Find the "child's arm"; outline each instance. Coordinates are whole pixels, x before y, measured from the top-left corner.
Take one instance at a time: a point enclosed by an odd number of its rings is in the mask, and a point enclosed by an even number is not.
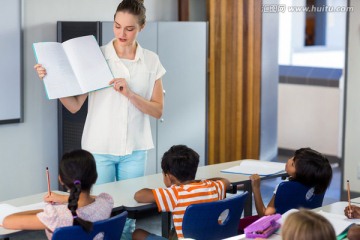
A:
[[[267,207],[265,207],[265,206],[262,199],[260,188],[260,182],[261,180],[259,175],[258,174],[254,174],[250,176],[250,178],[251,182],[253,191],[255,204],[257,212],[259,216],[270,215],[275,213],[275,209],[274,204],[275,195],[273,195],[273,196],[269,203]]]
[[[219,177],[215,178],[211,178],[207,180],[217,181],[219,180],[223,182],[225,189],[225,190],[229,190],[230,189],[230,185],[231,185],[229,180],[225,178],[222,178]]]
[[[27,230],[44,230],[46,227],[39,219],[36,214],[43,211],[44,210],[31,210],[33,211],[28,211],[16,213],[8,216],[3,220],[3,227],[8,229]]]
[[[153,195],[152,189],[147,188],[143,188],[135,193],[134,198],[137,202],[142,203],[150,203],[155,202],[154,193]]]

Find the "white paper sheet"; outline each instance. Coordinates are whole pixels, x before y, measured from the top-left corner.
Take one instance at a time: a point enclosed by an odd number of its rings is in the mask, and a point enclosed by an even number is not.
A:
[[[349,227],[353,224],[357,223],[358,224],[360,223],[359,219],[348,219],[345,215],[341,215],[332,213],[325,212],[321,210],[317,212],[319,214],[326,218],[332,225],[334,228],[335,232],[337,236],[341,234],[343,232]]]
[[[16,207],[12,205],[8,204],[0,204],[0,225],[2,225],[4,218],[9,215],[20,212],[34,210],[42,209],[44,208],[46,203],[45,202],[41,202],[39,203],[32,204],[28,205],[25,205],[20,207]]]
[[[261,176],[263,176],[275,174],[286,171],[285,170],[285,163],[272,162],[257,160],[253,160],[247,159],[249,160],[242,160],[240,164],[240,165],[232,167],[227,169],[221,170],[221,172],[228,173],[242,174],[247,175],[258,174]]]

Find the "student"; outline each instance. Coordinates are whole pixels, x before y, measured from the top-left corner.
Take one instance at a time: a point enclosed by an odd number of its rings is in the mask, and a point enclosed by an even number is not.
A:
[[[103,220],[109,218],[113,207],[113,200],[110,195],[103,193],[96,197],[90,195],[90,191],[97,178],[96,165],[93,156],[88,152],[84,150],[76,150],[71,152],[64,154],[60,163],[59,172],[59,182],[63,185],[70,191],[70,195],[60,195],[52,192],[50,195],[45,195],[44,200],[48,203],[43,210],[39,210],[16,213],[6,217],[3,222],[3,227],[10,229],[37,230],[45,229],[48,239],[52,239],[52,234],[56,228],[75,225],[80,225],[84,230],[88,232],[92,230],[92,222]],[[102,239],[102,236],[97,235],[96,239]]]
[[[350,210],[348,205],[344,210],[344,213],[348,218],[353,219],[359,219],[360,217],[360,207],[353,205],[352,204]],[[355,225],[350,227],[347,234],[347,238],[350,240],[355,240],[360,239],[360,225]]]
[[[183,145],[174,145],[163,155],[161,165],[163,173],[163,181],[167,188],[150,189],[144,188],[135,193],[134,199],[141,203],[147,203],[154,202],[158,205],[158,210],[164,212],[172,212],[173,214],[174,225],[176,232],[178,238],[183,238],[182,229],[182,221],[185,209],[188,206],[195,203],[216,201],[225,198],[225,191],[231,185],[227,179],[219,178],[204,180],[195,180],[195,176],[197,171],[199,160],[199,155],[193,150]],[[133,235],[133,239],[165,239],[141,229],[136,229]]]
[[[299,210],[288,215],[281,229],[282,240],[336,240],[336,237],[334,229],[331,224],[327,219],[320,215],[314,212],[304,209]]]
[[[297,181],[305,185],[314,187],[314,193],[319,194],[325,192],[329,185],[331,181],[332,177],[332,169],[328,160],[325,156],[318,152],[310,148],[303,148],[296,150],[294,156],[287,161],[285,168],[285,170],[289,176],[288,181]],[[277,188],[275,189],[274,194],[266,208],[263,202],[260,189],[260,175],[255,174],[250,176],[254,197],[255,204],[257,212],[260,217],[266,215],[270,215],[276,213],[274,202],[275,201],[276,193]]]

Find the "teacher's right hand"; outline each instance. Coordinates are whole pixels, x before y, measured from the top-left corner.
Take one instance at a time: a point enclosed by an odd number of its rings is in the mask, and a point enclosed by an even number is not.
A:
[[[43,79],[44,77],[47,73],[46,74],[46,69],[44,67],[43,68],[41,64],[36,64],[34,67],[34,68],[37,72],[38,75],[40,79]]]

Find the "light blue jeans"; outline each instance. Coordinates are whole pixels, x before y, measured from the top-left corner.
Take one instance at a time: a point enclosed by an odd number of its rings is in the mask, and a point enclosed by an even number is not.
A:
[[[147,160],[147,151],[143,150],[138,151],[133,151],[132,154],[127,155],[123,156],[117,156],[106,154],[93,154],[94,158],[95,158],[98,177],[96,184],[100,184],[123,180],[137,177],[144,176],[145,164]]]
[[[95,158],[98,177],[96,184],[100,184],[133,178],[137,177],[144,176],[145,164],[147,160],[147,151],[143,150],[138,151],[133,151],[132,154],[127,155],[123,156],[117,156],[106,154],[93,154],[94,158]],[[128,218],[126,221],[121,239],[122,240],[132,240],[132,233],[135,229],[135,219]]]

